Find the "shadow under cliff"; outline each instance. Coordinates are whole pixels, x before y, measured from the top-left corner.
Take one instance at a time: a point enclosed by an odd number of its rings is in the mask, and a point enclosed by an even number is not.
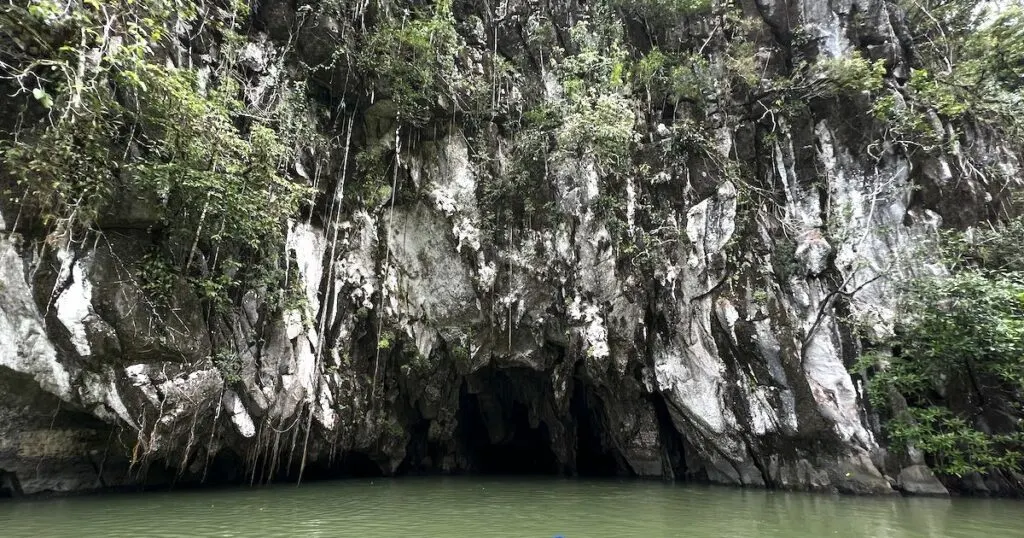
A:
[[[551,373],[527,368],[486,367],[461,379],[454,409],[450,410],[455,422],[446,428],[435,418],[425,418],[414,407],[405,410],[407,439],[404,460],[390,473],[386,464],[363,452],[338,450],[332,457],[307,462],[301,473],[301,482],[309,481],[388,476],[453,474],[519,476],[633,477],[693,479],[700,477],[687,472],[684,454],[686,444],[673,427],[664,403],[658,395],[653,396],[657,430],[652,432],[658,453],[653,467],[635,468],[613,429],[610,412],[624,412],[601,397],[600,392],[580,368],[565,382],[565,394],[556,397]],[[225,449],[212,458],[201,475],[184,478],[163,477],[180,487],[211,486],[262,481],[252,479],[254,469],[243,459]],[[300,479],[299,459],[282,457],[273,474],[273,482],[294,482]],[[269,470],[255,470],[257,478],[261,473],[269,474]],[[150,484],[162,482],[156,477]]]

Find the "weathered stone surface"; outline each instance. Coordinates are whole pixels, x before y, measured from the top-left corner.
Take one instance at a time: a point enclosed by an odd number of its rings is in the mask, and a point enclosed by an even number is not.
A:
[[[897,487],[904,492],[913,495],[936,496],[948,496],[948,491],[938,480],[927,466],[918,464],[907,467],[902,470],[897,477]]]

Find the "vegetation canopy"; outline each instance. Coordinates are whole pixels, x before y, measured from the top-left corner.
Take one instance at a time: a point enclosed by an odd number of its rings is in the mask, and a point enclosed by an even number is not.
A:
[[[285,176],[292,149],[277,131],[282,118],[274,108],[259,116],[243,101],[241,83],[232,68],[241,40],[233,31],[249,13],[245,2],[200,3],[183,0],[140,2],[129,0],[92,0],[64,3],[53,0],[34,0],[6,4],[0,12],[0,32],[9,44],[0,51],[0,72],[15,86],[16,92],[35,102],[22,114],[27,120],[4,149],[4,165],[17,182],[7,188],[26,216],[37,215],[55,245],[90,232],[99,233],[105,222],[116,225],[126,212],[139,211],[160,227],[167,240],[160,264],[166,272],[188,276],[213,307],[230,303],[228,291],[277,283],[260,277],[261,266],[272,265],[282,253],[284,220],[295,213],[307,189]],[[181,59],[175,31],[184,28],[198,36],[206,31],[221,40],[222,48],[212,69],[195,69]],[[148,281],[159,281],[152,271],[146,273]]]

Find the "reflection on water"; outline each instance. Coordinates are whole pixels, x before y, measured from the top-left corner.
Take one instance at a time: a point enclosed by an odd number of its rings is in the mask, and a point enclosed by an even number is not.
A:
[[[399,536],[448,537],[627,537],[866,537],[981,537],[1024,536],[1024,504],[1008,500],[955,499],[861,498],[668,484],[659,482],[494,478],[399,478],[306,484],[299,488],[285,484],[268,488],[97,496],[0,504],[0,537],[256,537],[392,537]]]

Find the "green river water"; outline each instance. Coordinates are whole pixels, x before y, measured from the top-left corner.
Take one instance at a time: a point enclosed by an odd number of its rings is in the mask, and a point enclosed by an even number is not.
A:
[[[244,489],[178,491],[169,493],[112,494],[58,499],[0,503],[0,537],[271,537],[554,537],[577,538],[628,537],[962,537],[967,538],[1024,537],[1024,505],[1020,501],[967,499],[869,498],[776,492],[638,481],[487,478],[404,478],[329,482]]]

